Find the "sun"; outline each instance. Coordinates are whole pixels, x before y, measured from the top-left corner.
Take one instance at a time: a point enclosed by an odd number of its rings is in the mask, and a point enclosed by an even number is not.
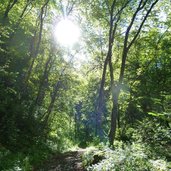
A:
[[[56,39],[58,43],[64,46],[71,46],[75,44],[79,39],[80,35],[80,30],[78,26],[71,21],[67,19],[62,19],[64,20],[59,21],[55,27],[55,29],[54,34]]]

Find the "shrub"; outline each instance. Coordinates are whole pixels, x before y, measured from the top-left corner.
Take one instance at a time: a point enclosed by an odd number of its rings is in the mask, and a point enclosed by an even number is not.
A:
[[[140,171],[148,170],[155,171],[166,171],[168,170],[168,166],[167,162],[163,159],[150,159],[151,155],[152,156],[150,151],[148,147],[144,145],[136,143],[131,144],[133,145],[128,145],[124,146],[124,148],[119,147],[114,150],[111,149],[107,147],[105,147],[99,152],[104,155],[104,159],[100,161],[97,164],[91,165],[93,158],[94,155],[97,154],[97,148],[94,152],[91,148],[91,150],[84,154],[83,159],[83,163],[87,170],[90,171]]]

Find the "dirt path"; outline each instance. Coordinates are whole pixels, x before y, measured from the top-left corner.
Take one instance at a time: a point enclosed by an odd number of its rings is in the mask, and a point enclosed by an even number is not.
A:
[[[54,156],[50,159],[44,163],[42,167],[38,169],[34,169],[34,171],[85,171],[82,166],[82,162],[81,157],[85,150],[81,149],[77,151],[75,151],[67,152],[63,154],[59,154]]]

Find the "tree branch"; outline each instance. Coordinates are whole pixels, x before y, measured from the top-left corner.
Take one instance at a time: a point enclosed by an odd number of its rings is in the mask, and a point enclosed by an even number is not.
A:
[[[151,6],[147,12],[143,20],[140,25],[138,30],[137,31],[137,32],[134,37],[130,43],[127,48],[128,48],[128,51],[132,45],[135,41],[140,33],[142,28],[144,24],[147,19],[147,18],[149,15],[151,11],[154,6],[159,0],[156,0]]]

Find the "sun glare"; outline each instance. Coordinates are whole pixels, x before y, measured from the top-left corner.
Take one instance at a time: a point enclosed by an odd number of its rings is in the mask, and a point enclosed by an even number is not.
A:
[[[80,31],[78,26],[76,25],[71,21],[67,19],[66,19],[59,21],[55,28],[55,38],[58,40],[56,41],[62,45],[67,46],[71,46],[77,42],[80,36]]]

